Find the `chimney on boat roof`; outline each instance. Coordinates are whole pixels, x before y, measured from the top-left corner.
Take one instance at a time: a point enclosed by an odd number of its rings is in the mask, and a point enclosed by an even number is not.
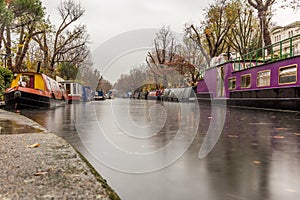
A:
[[[35,72],[39,73],[40,71],[41,61],[38,61],[37,71]]]

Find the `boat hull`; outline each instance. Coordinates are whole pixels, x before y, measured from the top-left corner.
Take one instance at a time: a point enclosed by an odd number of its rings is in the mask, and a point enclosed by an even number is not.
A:
[[[300,111],[300,98],[211,98],[210,99],[209,94],[204,95],[202,94],[197,94],[197,99],[199,104],[204,103],[221,105],[236,106],[240,107],[257,108],[264,109],[281,110]]]
[[[17,90],[18,89],[7,92],[6,92],[4,96],[5,98],[5,108],[8,109],[16,109],[18,110],[26,108],[33,108],[37,109],[44,108],[51,108],[59,106],[66,103],[67,102],[63,99],[54,99],[51,95],[49,96],[44,95],[30,92],[31,91],[27,91]]]
[[[76,103],[74,104],[79,103],[81,102],[81,96],[77,95],[68,95],[68,103],[71,104]]]

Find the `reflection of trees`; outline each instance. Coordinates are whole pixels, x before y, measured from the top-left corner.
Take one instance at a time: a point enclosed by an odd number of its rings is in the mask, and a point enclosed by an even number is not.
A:
[[[220,140],[210,154],[205,158],[211,179],[211,187],[219,189],[219,195],[232,195],[247,199],[269,199],[270,178],[272,150],[270,144],[271,127],[274,126],[270,120],[269,116],[260,115],[255,111],[243,110],[233,108],[229,110]],[[262,123],[271,124],[266,126],[256,125],[256,123]],[[255,164],[254,161],[258,161],[259,164]],[[254,141],[257,143],[252,143]]]

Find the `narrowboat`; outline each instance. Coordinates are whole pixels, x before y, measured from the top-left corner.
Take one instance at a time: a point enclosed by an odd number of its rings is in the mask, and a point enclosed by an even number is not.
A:
[[[155,91],[150,91],[147,97],[148,100],[161,100],[162,91],[161,90],[157,90]]]
[[[85,103],[86,102],[90,101],[94,99],[94,93],[90,86],[83,86],[82,89],[83,90],[82,93],[82,99]]]
[[[83,86],[79,83],[75,81],[69,80],[65,80],[67,81],[61,81],[58,83],[62,84],[62,85],[66,92],[68,97],[68,102],[69,104],[74,103],[78,103],[83,100],[82,98],[83,90]]]
[[[252,107],[288,110],[300,110],[300,72],[299,68],[300,62],[300,34],[289,38],[241,56],[238,58],[225,60],[223,59],[214,59],[215,63],[202,71],[202,79],[199,80],[197,86],[197,98],[199,102],[203,101],[216,102],[224,102],[228,105]]]
[[[183,87],[181,88],[168,88],[164,89],[163,93],[162,94],[161,98],[163,101],[167,101],[184,102],[191,102],[195,101],[195,93],[192,87]]]
[[[105,98],[104,94],[102,90],[98,90],[100,91],[96,91],[94,96],[94,100],[96,101],[101,100],[105,100]]]
[[[32,72],[21,72],[21,73],[15,73],[10,88],[6,89],[4,96],[5,100],[5,107],[8,109],[14,109],[18,110],[22,108],[50,108],[55,107],[61,105],[65,103],[67,99],[66,93],[59,83],[44,74],[40,73]]]

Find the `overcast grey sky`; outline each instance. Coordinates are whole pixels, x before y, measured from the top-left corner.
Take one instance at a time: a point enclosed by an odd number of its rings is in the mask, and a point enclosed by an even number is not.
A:
[[[211,0],[121,0],[79,0],[86,11],[81,23],[86,24],[91,40],[91,50],[97,52],[95,64],[101,72],[106,72],[105,77],[114,82],[119,75],[115,73],[117,71],[121,73],[126,73],[130,68],[130,66],[137,65],[145,60],[147,50],[147,46],[151,45],[151,41],[154,37],[155,29],[159,29],[164,25],[169,26],[174,31],[178,33],[182,32],[185,23],[193,23],[198,24],[201,19],[203,13],[203,9],[206,8]],[[300,12],[296,13],[288,10],[279,10],[274,16],[273,21],[282,26],[300,19]],[[46,8],[48,14],[53,23],[58,23],[58,15],[57,8],[62,0],[42,0],[43,4]],[[128,41],[123,44],[116,45],[115,41],[123,37],[122,34],[126,35],[125,37]],[[137,37],[141,41],[134,46],[128,45],[131,43],[136,43]],[[128,63],[127,67],[120,67],[120,63]],[[133,30],[139,30],[136,32],[144,34],[138,35]],[[116,51],[122,46],[123,51]],[[108,71],[112,71],[113,76],[109,75]],[[146,45],[146,40],[149,40],[149,45]],[[138,57],[132,55],[133,51]],[[131,59],[126,61],[126,57]],[[103,49],[100,52],[99,48]],[[140,32],[141,29],[145,29]],[[140,49],[137,51],[133,50]],[[115,58],[120,58],[119,60]]]
[[[173,31],[182,32],[184,23],[191,22],[196,23],[200,21],[204,7],[207,7],[210,0],[128,0],[79,0],[86,11],[85,15],[82,19],[82,23],[86,24],[92,40],[92,48],[96,47],[106,40],[115,35],[128,31],[141,28],[159,28],[163,25],[169,25]],[[294,13],[288,10],[280,10],[275,14],[274,19],[280,25],[285,25],[296,20],[300,20],[300,13]],[[62,0],[42,0],[43,4],[46,8],[48,13],[53,21],[57,21],[57,8]]]
[[[199,22],[202,11],[208,4],[208,0],[150,0],[92,0],[81,0],[80,2],[86,11],[84,16],[82,19],[82,23],[86,24],[93,43],[92,45],[93,49],[106,40],[115,35],[128,31],[141,28],[159,28],[163,25],[167,25],[171,27],[171,29],[177,32],[183,30],[184,23],[191,22]],[[57,21],[57,13],[56,9],[62,0],[42,0],[43,4],[46,8],[48,14],[50,14],[52,21]]]

